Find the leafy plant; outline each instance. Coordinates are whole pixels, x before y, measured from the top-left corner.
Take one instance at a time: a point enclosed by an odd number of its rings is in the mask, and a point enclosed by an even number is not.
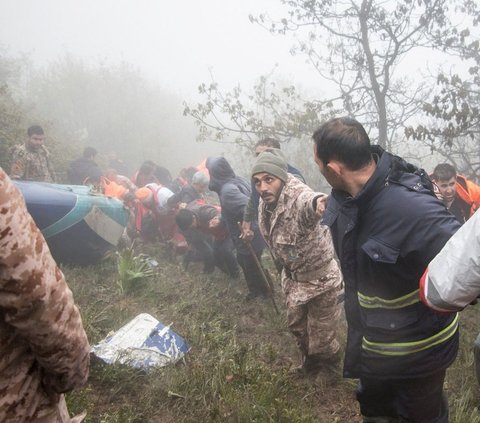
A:
[[[152,263],[151,258],[145,254],[135,254],[134,245],[133,243],[129,248],[117,252],[117,267],[119,277],[117,283],[118,288],[121,294],[129,294],[138,290],[145,286],[146,281],[150,278],[156,275],[156,271],[154,263]]]

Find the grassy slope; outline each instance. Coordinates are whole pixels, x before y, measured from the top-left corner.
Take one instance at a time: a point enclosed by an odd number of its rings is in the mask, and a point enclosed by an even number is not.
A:
[[[114,260],[89,268],[63,268],[81,311],[89,338],[93,345],[141,312],[148,312],[165,324],[173,323],[172,328],[189,342],[192,348],[183,363],[154,371],[147,374],[121,366],[110,366],[93,360],[88,386],[70,394],[67,399],[71,412],[89,411],[86,422],[343,422],[353,423],[361,421],[354,395],[355,383],[330,374],[320,374],[316,379],[292,377],[287,370],[298,362],[299,357],[293,339],[286,329],[285,312],[282,295],[277,288],[276,298],[281,314],[277,316],[269,303],[256,302],[246,303],[243,298],[246,292],[242,281],[231,284],[219,273],[204,277],[194,265],[187,273],[166,257],[162,250],[153,250],[148,252],[160,262],[158,274],[129,294],[121,294],[118,288],[118,271]],[[480,423],[480,414],[476,408],[480,399],[479,389],[474,379],[471,349],[476,332],[480,329],[478,309],[472,308],[461,315],[465,328],[462,335],[462,349],[459,357],[448,373],[446,386],[451,410],[451,423]]]

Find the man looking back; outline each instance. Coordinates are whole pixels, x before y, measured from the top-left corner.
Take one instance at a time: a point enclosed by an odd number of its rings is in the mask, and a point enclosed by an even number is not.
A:
[[[458,315],[437,315],[419,301],[418,282],[428,264],[460,225],[434,195],[432,183],[424,171],[385,151],[378,146],[371,146],[368,135],[360,123],[353,119],[345,117],[329,120],[314,133],[314,157],[319,169],[333,189],[322,222],[330,227],[335,248],[340,261],[345,283],[345,307],[348,326],[348,335],[344,367],[344,377],[359,378],[357,398],[365,422],[379,422],[400,421],[420,423],[448,423],[448,405],[442,391],[446,368],[454,361],[458,348]]]

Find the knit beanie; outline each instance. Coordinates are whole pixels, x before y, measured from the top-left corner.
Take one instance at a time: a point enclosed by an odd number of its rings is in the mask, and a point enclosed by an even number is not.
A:
[[[288,172],[287,174],[288,165],[286,159],[281,150],[272,148],[268,150],[261,153],[257,158],[251,171],[252,179],[255,174],[266,172],[278,178],[284,182],[286,182],[288,178]]]

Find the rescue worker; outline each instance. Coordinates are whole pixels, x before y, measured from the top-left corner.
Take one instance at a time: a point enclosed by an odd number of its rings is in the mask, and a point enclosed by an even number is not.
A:
[[[153,241],[159,234],[161,241],[168,241],[174,238],[177,228],[175,221],[175,210],[167,206],[167,201],[174,194],[171,190],[161,185],[154,183],[150,183],[137,189],[134,196],[139,200],[141,206],[137,212],[139,219],[139,229],[143,237]]]
[[[436,165],[432,175],[432,179],[437,189],[437,195],[444,203],[447,208],[457,219],[461,224],[465,223],[475,212],[480,206],[480,187],[463,176],[458,174],[453,166],[447,163]]]
[[[84,385],[88,376],[90,347],[83,327],[80,315],[61,271],[56,264],[41,233],[28,213],[23,196],[0,167],[0,265],[0,421],[15,423],[54,423],[77,422],[83,420],[84,414],[70,420],[63,393]]]
[[[234,243],[237,255],[237,260],[243,272],[249,292],[246,297],[247,301],[255,299],[266,299],[268,292],[260,270],[257,265],[255,259],[251,254],[250,250],[244,241],[239,238],[240,232],[239,224],[243,217],[245,207],[251,194],[250,185],[245,179],[236,175],[227,160],[222,157],[209,157],[206,162],[210,177],[209,189],[218,194],[222,211],[222,218],[225,223]],[[259,260],[263,251],[264,243],[255,221],[253,228],[254,234],[251,244],[252,249]]]
[[[27,139],[24,144],[18,145],[12,149],[10,175],[11,179],[19,179],[29,181],[55,182],[55,173],[50,158],[50,154],[44,145],[45,135],[42,127],[35,125],[29,127],[27,131]]]
[[[419,423],[448,423],[448,405],[443,392],[445,371],[455,359],[458,349],[458,316],[454,314],[441,316],[433,312],[421,302],[418,293],[418,282],[428,264],[460,225],[436,197],[430,180],[424,171],[385,151],[378,146],[371,146],[369,137],[361,124],[351,117],[331,119],[314,132],[314,157],[320,171],[333,188],[322,222],[330,227],[335,248],[340,262],[345,284],[345,307],[348,326],[348,335],[344,366],[344,376],[348,378],[360,378],[357,395],[364,422],[371,422],[396,420]]]
[[[153,183],[160,183],[155,175],[155,171],[158,166],[152,161],[148,160],[143,162],[139,169],[132,178],[132,182],[139,188],[143,187],[148,184]]]
[[[204,262],[204,272],[214,271],[212,267],[216,266],[231,278],[236,279],[239,275],[239,269],[237,261],[234,254],[234,247],[230,236],[225,226],[221,220],[221,211],[220,207],[193,201],[188,204],[185,208],[181,209],[177,212],[176,219],[177,225],[184,234],[187,241],[194,250],[194,258],[191,259],[197,258]]]
[[[248,236],[247,234],[251,227],[252,221],[256,221],[258,217],[259,196],[252,181],[251,190],[251,194],[245,210],[242,222],[242,236]],[[274,149],[280,150],[280,143],[277,139],[268,137],[258,141],[255,146],[255,156],[258,157],[262,152]],[[298,178],[301,181],[305,183],[305,179],[299,170],[288,163],[288,173],[292,174]]]
[[[179,208],[183,208],[189,203],[196,200],[204,200],[206,190],[208,190],[209,180],[208,176],[204,173],[198,170],[193,176],[190,184],[183,186],[179,192],[171,196],[167,201],[168,206],[171,207],[179,206]]]
[[[91,182],[96,182],[100,181],[102,175],[102,171],[94,160],[98,152],[92,147],[86,147],[83,152],[82,157],[75,160],[70,163],[67,172],[69,179],[69,183],[77,185],[85,185]]]
[[[337,263],[334,258],[334,251],[330,233],[328,227],[318,224],[324,210],[326,195],[312,191],[309,187],[287,171],[287,163],[280,150],[273,149],[259,154],[251,171],[252,179],[256,189],[260,196],[259,211],[259,228],[276,261],[282,266],[281,278],[283,291],[286,297],[288,327],[295,337],[302,356],[301,370],[306,373],[315,373],[324,366],[337,364],[340,359],[340,345],[337,338],[337,328],[341,310],[337,302],[337,298],[341,292],[342,279]]]

